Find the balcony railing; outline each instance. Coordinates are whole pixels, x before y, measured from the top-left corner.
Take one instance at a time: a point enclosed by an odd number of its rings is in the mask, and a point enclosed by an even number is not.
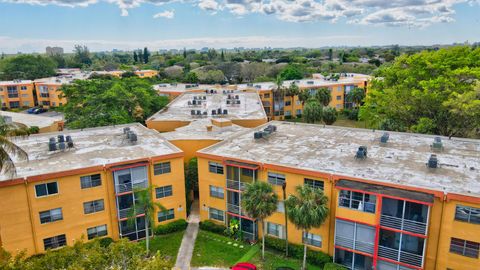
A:
[[[119,219],[123,219],[128,218],[131,213],[132,213],[131,210],[133,208],[129,207],[131,208],[122,209],[118,211],[118,215]],[[140,208],[137,207],[136,214],[137,215],[145,214],[144,213],[144,211]]]
[[[339,236],[335,236],[335,245],[341,246],[347,248],[356,250],[367,253],[372,254],[374,253],[374,244],[372,243],[365,242],[356,240],[355,243],[351,238]]]
[[[240,207],[237,205],[227,203],[227,211],[231,213],[240,215]]]
[[[132,183],[117,184],[115,187],[116,192],[117,194],[119,193],[130,192],[134,189],[141,188],[146,188],[148,185],[148,181],[146,180],[142,182]]]
[[[240,181],[232,180],[227,179],[227,188],[235,190],[243,191],[245,188],[246,183]]]
[[[426,235],[427,224],[426,223],[395,217],[385,215],[381,215],[380,225],[382,226],[400,230],[414,233],[424,235]]]
[[[399,250],[386,247],[380,245],[378,251],[378,256],[400,262],[419,267],[422,267],[423,257],[419,255]]]

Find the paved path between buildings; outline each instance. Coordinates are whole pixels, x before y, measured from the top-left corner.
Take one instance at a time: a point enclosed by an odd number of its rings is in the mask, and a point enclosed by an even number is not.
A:
[[[192,204],[191,211],[189,216],[187,220],[189,224],[183,237],[179,251],[178,251],[176,263],[174,269],[185,270],[190,270],[190,262],[192,257],[195,241],[198,233],[200,217],[199,216],[199,207],[198,200],[195,200]]]

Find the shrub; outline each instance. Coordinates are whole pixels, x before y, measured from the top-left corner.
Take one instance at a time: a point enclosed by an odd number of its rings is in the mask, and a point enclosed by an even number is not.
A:
[[[288,120],[292,119],[292,116],[290,115],[285,115],[285,119]]]
[[[185,230],[188,225],[188,223],[183,219],[178,219],[180,220],[176,220],[164,225],[159,225],[155,228],[154,233],[156,235],[162,235],[171,233],[179,231]]]
[[[326,270],[346,270],[348,269],[343,266],[335,263],[329,262],[330,263],[326,263],[323,269]]]
[[[223,225],[217,224],[209,220],[205,220],[207,221],[200,222],[200,229],[207,231],[208,231],[219,234],[224,234],[226,227]]]
[[[332,258],[326,253],[320,251],[316,251],[308,249],[307,252],[307,261],[312,264],[322,267],[327,263],[332,262]],[[280,252],[285,252],[285,240],[266,236],[265,239],[265,246]],[[289,242],[289,255],[294,258],[299,259],[303,259],[303,245],[294,244]]]
[[[29,126],[28,132],[31,134],[38,134],[40,130],[38,126],[31,126],[30,128]]]
[[[101,246],[106,248],[107,247],[114,242],[112,238],[108,237],[103,237],[105,238],[100,238],[98,241],[100,245]]]

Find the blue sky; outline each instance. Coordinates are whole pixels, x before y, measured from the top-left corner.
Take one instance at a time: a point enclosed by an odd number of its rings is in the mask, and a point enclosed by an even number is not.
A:
[[[0,52],[13,53],[20,52],[44,51],[46,46],[60,46],[71,52],[74,44],[85,44],[93,50],[132,49],[147,46],[152,49],[189,48],[214,47],[219,48],[248,47],[303,47],[375,45],[396,44],[413,45],[480,41],[480,1],[475,0],[313,0],[74,0],[0,0]]]

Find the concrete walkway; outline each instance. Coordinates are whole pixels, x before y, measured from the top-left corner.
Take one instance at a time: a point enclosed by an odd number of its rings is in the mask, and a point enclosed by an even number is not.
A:
[[[195,200],[192,204],[191,211],[189,216],[187,220],[189,224],[183,237],[179,251],[178,251],[176,263],[174,269],[183,270],[190,270],[190,262],[192,257],[195,241],[198,233],[200,217],[199,216],[199,207],[198,200]]]

